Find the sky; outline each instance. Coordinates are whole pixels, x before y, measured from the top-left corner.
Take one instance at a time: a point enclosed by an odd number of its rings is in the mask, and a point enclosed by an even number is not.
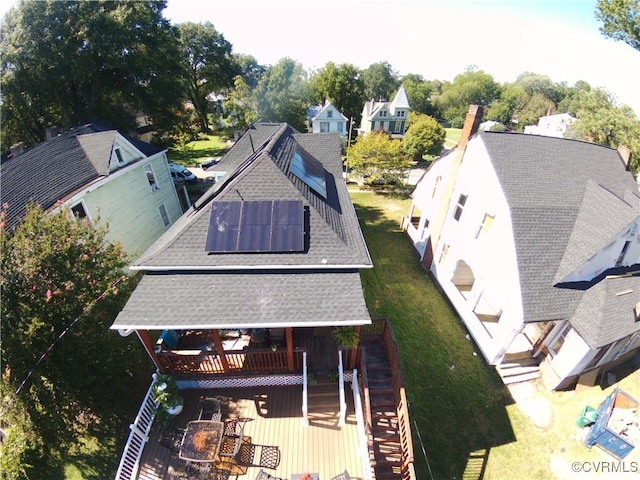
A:
[[[427,80],[452,80],[473,65],[493,76],[499,83],[512,82],[522,73],[530,72],[547,75],[555,82],[565,82],[571,86],[579,79],[614,94],[619,103],[628,104],[640,117],[640,93],[637,87],[640,70],[640,52],[623,43],[604,38],[599,31],[600,22],[595,19],[595,0],[272,0],[169,0],[163,15],[174,23],[209,21],[233,46],[234,53],[251,54],[262,65],[274,65],[285,56],[298,61],[308,70],[321,69],[327,62],[350,63],[360,68],[366,68],[373,63],[385,61],[400,75],[419,73]],[[0,0],[0,14],[4,14],[16,1]]]

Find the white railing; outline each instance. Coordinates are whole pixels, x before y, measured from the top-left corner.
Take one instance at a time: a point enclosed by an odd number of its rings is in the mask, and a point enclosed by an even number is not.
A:
[[[347,406],[345,397],[344,380],[344,374],[343,363],[342,350],[339,350],[338,353],[338,361],[339,359],[338,368],[339,395],[340,408],[338,425],[341,426],[345,425],[346,421],[346,414]]]
[[[140,459],[145,445],[148,440],[148,435],[153,423],[155,417],[156,405],[151,396],[153,383],[152,381],[144,398],[140,409],[134,421],[130,426],[130,432],[129,437],[125,445],[119,466],[115,476],[115,480],[130,480],[135,479],[138,471]]]
[[[370,480],[375,479],[369,457],[368,438],[366,431],[362,403],[359,386],[357,369],[354,369],[352,383],[351,383],[354,401],[354,405],[359,442],[360,458],[361,456],[363,476],[364,480]]]
[[[307,373],[306,350],[303,354],[303,391],[302,402],[303,426],[309,426],[308,413],[308,382]]]

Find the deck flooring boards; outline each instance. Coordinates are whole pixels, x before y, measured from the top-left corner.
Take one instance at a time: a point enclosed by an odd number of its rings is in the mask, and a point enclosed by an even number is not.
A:
[[[197,419],[199,410],[198,405],[200,396],[216,396],[222,400],[222,420],[231,418],[244,419],[244,437],[250,437],[252,443],[263,445],[274,445],[280,447],[281,457],[280,465],[274,470],[264,469],[273,475],[286,479],[297,473],[320,473],[320,480],[328,480],[347,469],[353,479],[363,478],[362,463],[359,453],[357,428],[352,401],[348,402],[348,413],[346,425],[338,428],[336,422],[320,425],[313,423],[308,427],[303,426],[301,407],[302,397],[302,386],[285,387],[265,387],[253,388],[184,390],[185,406],[182,413],[173,419],[173,425],[183,429],[189,421]],[[138,480],[178,479],[173,467],[180,463],[177,457],[159,443],[161,427],[155,424],[143,454]],[[234,467],[234,471],[239,472],[237,480],[253,480],[259,472],[259,467]]]

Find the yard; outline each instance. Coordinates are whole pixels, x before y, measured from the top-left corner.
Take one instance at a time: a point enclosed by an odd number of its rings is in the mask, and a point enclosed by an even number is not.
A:
[[[502,383],[493,368],[487,366],[466,335],[466,330],[420,265],[408,238],[400,229],[400,217],[408,212],[410,200],[400,200],[366,191],[352,190],[352,195],[374,263],[374,268],[361,273],[365,295],[372,316],[386,316],[391,320],[399,347],[412,424],[417,477],[421,479],[496,479],[519,478],[525,479],[572,478],[572,462],[612,461],[616,460],[597,448],[589,450],[576,437],[583,433],[575,424],[584,405],[597,407],[613,387],[602,389],[598,386],[570,392],[548,392],[536,384],[526,395],[526,402],[515,403],[511,393]],[[640,374],[618,374],[619,386],[636,398],[640,398]],[[527,415],[542,415],[547,407],[552,417],[542,428],[536,427]],[[590,475],[583,472],[580,478],[606,478],[606,474]],[[640,451],[634,451],[626,460],[640,458]]]

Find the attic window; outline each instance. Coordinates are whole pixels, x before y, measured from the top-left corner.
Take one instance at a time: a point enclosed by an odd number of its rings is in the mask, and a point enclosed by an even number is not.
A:
[[[115,156],[116,154],[117,160],[119,165],[122,165],[126,163],[120,148],[116,147],[114,150]]]
[[[79,219],[83,219],[87,217],[88,216],[85,208],[83,203],[79,202],[71,207],[71,211],[75,218]]]
[[[387,111],[385,110],[383,110],[379,112],[379,116],[382,117],[386,117],[387,115]]]
[[[327,118],[333,118],[333,111],[331,110],[327,110]]]
[[[326,199],[327,195],[325,171],[323,165],[316,159],[307,155],[303,157],[298,151],[296,151],[291,165],[290,171],[314,191],[321,196]]]

